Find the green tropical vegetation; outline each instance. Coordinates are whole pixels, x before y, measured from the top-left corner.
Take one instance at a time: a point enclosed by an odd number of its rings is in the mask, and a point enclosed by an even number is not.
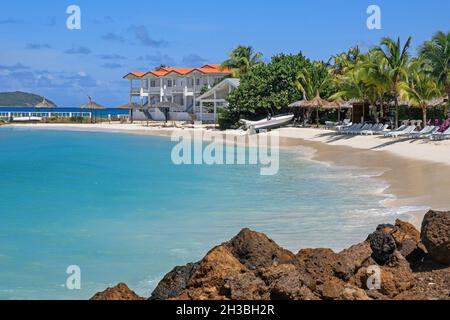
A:
[[[241,83],[239,87],[228,95],[229,107],[222,109],[219,115],[219,125],[224,128],[236,127],[240,117],[255,118],[266,116],[268,112],[275,113],[280,111],[292,102],[298,100],[302,97],[302,93],[296,86],[299,70],[302,70],[311,63],[302,53],[295,55],[285,55],[283,54],[272,57],[271,62],[266,64],[260,63],[255,65],[246,73],[241,75]]]
[[[448,97],[450,97],[450,32],[445,33],[443,32],[437,32],[430,41],[425,42],[420,49],[420,55],[427,63],[429,67],[426,71],[434,78],[445,92]]]
[[[255,54],[253,48],[241,46],[232,51],[228,60],[222,65],[237,69],[236,74],[241,80],[241,85],[228,96],[229,107],[220,111],[219,124],[222,129],[237,127],[240,118],[258,119],[270,112],[274,114],[291,112],[287,105],[302,99],[310,100],[317,96],[330,101],[340,99],[369,106],[370,114],[364,115],[377,121],[389,119],[396,127],[402,118],[422,118],[426,122],[429,117],[446,117],[448,110],[448,97],[450,93],[450,33],[438,32],[431,39],[420,46],[418,57],[412,55],[412,40],[410,36],[404,43],[401,39],[382,38],[379,45],[363,53],[358,46],[331,57],[329,61],[314,61],[300,53],[296,55],[277,54],[267,63],[260,62],[261,54]],[[333,117],[333,111],[321,110],[322,121]],[[429,103],[440,99],[447,102],[447,109]],[[309,121],[313,121],[311,112],[307,112]]]
[[[261,58],[262,60],[262,53],[256,52],[254,50],[251,46],[239,46],[233,50],[230,54],[228,59],[221,64],[223,68],[233,68],[233,77],[239,78],[249,72],[253,67],[258,65],[262,63]]]

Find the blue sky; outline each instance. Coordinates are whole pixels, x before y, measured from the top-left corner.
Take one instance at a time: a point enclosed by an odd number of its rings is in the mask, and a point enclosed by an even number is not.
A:
[[[47,96],[62,106],[75,106],[84,102],[88,94],[101,103],[112,107],[127,101],[128,83],[121,77],[129,71],[147,71],[160,64],[193,67],[207,63],[221,63],[226,57],[230,50],[240,44],[250,45],[263,53],[266,60],[276,53],[297,53],[301,51],[312,59],[328,59],[331,55],[347,50],[350,46],[358,45],[365,49],[377,44],[382,36],[407,38],[412,35],[414,49],[438,30],[449,31],[450,0],[411,1],[401,0],[344,0],[340,1],[328,0],[301,1],[297,0],[280,0],[252,1],[248,0],[134,1],[41,0],[37,1],[2,1],[0,5],[0,91],[22,90]],[[382,15],[382,30],[368,30],[366,26],[366,8],[372,4],[380,5]],[[66,9],[71,3],[81,7],[81,30],[67,30],[66,25]]]

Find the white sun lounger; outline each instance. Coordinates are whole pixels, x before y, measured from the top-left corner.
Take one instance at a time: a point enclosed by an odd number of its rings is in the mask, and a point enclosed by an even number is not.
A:
[[[391,137],[397,138],[401,136],[410,135],[415,129],[416,131],[416,126],[412,126],[412,125],[404,129],[404,130],[391,133]]]
[[[345,123],[341,125],[339,125],[335,127],[336,131],[341,132],[339,131],[345,130],[351,127],[352,125],[353,127],[353,123],[351,122],[347,123]]]
[[[388,124],[382,125],[384,124],[378,124],[371,130],[366,130],[366,131],[361,133],[361,134],[368,135],[380,134],[385,132],[388,128],[389,126]]]
[[[450,137],[450,128],[447,129],[447,130],[441,133],[437,132],[431,135],[430,139],[433,140],[438,140],[449,139]]]
[[[353,124],[353,125],[349,127],[342,130],[341,133],[348,134],[353,131],[362,128],[363,124]]]
[[[397,129],[389,131],[384,133],[384,136],[387,137],[391,136],[393,133],[402,131],[407,128],[407,125],[403,125],[401,126]]]
[[[419,132],[414,132],[409,135],[410,138],[415,139],[424,138],[428,137],[436,132],[439,128],[438,126],[427,126]]]
[[[366,124],[362,125],[362,127],[357,128],[353,130],[349,131],[349,134],[358,134],[363,131],[365,130],[369,130],[373,127],[372,126],[371,124]]]

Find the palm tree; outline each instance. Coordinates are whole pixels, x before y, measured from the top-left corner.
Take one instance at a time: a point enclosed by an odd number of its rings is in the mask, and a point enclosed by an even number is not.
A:
[[[386,60],[380,53],[374,50],[371,50],[364,56],[361,64],[362,80],[366,87],[366,94],[372,106],[379,104],[381,108],[381,117],[384,113],[384,98],[392,86],[391,79],[389,76],[389,69]],[[378,117],[377,113],[376,117]]]
[[[230,54],[228,59],[222,63],[222,68],[234,68],[233,76],[238,78],[245,74],[254,66],[262,63],[261,59],[263,55],[259,52],[255,53],[253,48],[250,46],[243,46],[241,45],[234,49]]]
[[[297,76],[295,83],[298,90],[303,94],[303,99],[310,100],[318,96],[325,97],[330,86],[332,82],[332,78],[330,75],[330,65],[321,61],[315,61],[309,65],[301,69]],[[306,114],[305,121],[310,118],[312,111],[310,107]],[[318,116],[317,119],[318,122]]]
[[[422,58],[426,60],[431,67],[430,73],[441,86],[446,93],[447,97],[450,98],[450,32],[446,33],[442,32],[437,32],[430,41],[425,42],[420,49],[420,54]]]
[[[361,52],[358,46],[351,48],[346,52],[337,55],[332,57],[333,65],[331,69],[331,73],[335,76],[342,75],[350,69],[356,66],[362,56]]]
[[[412,104],[421,108],[423,113],[423,123],[427,124],[427,111],[430,101],[441,96],[441,91],[438,84],[433,77],[423,71],[424,69],[424,60],[413,60],[410,65],[410,72],[408,77],[408,81],[402,82],[399,87],[401,93],[401,97]]]
[[[406,70],[408,65],[409,57],[408,51],[410,47],[412,38],[410,36],[402,47],[401,43],[400,38],[397,38],[397,41],[387,37],[382,39],[380,46],[375,49],[377,51],[386,59],[391,86],[390,90],[394,96],[395,108],[396,109],[395,116],[395,128],[399,127],[398,126],[399,106],[399,100],[400,90],[399,86],[406,77]]]
[[[297,76],[296,85],[299,91],[303,93],[306,99],[310,100],[311,99],[318,95],[323,96],[328,87],[331,83],[332,78],[330,77],[329,64],[325,63],[321,61],[314,61],[311,65],[303,68],[302,69]]]

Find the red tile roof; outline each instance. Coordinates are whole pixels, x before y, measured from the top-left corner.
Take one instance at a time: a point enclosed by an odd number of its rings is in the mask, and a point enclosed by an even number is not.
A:
[[[171,73],[176,73],[180,75],[186,75],[196,71],[205,74],[219,73],[222,74],[231,74],[232,70],[231,68],[226,68],[222,69],[221,65],[217,64],[209,64],[203,66],[199,68],[167,68],[165,67],[154,70],[147,72],[131,72],[124,76],[124,78],[128,77],[129,75],[137,77],[142,77],[146,75],[151,74],[158,77],[167,75]]]
[[[133,76],[137,77],[141,77],[145,75],[145,73],[143,72],[131,72],[124,76],[124,78],[125,78],[130,75]]]

